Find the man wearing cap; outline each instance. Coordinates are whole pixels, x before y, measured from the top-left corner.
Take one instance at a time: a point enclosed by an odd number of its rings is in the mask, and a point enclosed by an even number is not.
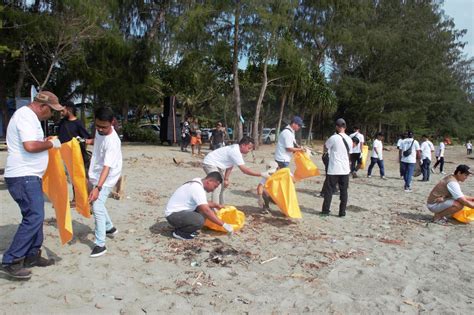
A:
[[[302,118],[298,116],[294,116],[290,124],[284,128],[279,135],[274,158],[280,168],[288,167],[290,163],[292,157],[292,153],[300,151],[304,151],[304,149],[298,146],[295,139],[295,132],[299,131],[303,127],[303,122]]]
[[[401,162],[404,179],[404,192],[412,192],[411,183],[417,161],[421,156],[421,151],[420,146],[418,141],[414,139],[413,131],[407,131],[407,137],[401,142],[400,149],[402,153]]]
[[[345,133],[346,127],[346,123],[344,119],[340,118],[336,120],[336,133],[327,140],[323,150],[329,152],[329,162],[326,176],[327,186],[324,190],[324,201],[322,207],[322,215],[329,215],[332,197],[338,186],[340,190],[340,194],[339,217],[344,217],[346,214],[346,209],[348,198],[348,191],[350,168],[350,162],[349,158],[352,151],[352,139]]]
[[[40,121],[50,119],[53,110],[60,111],[64,108],[59,104],[57,96],[47,91],[42,91],[36,95],[33,101],[28,105],[16,110],[8,125],[6,141],[8,148],[8,153],[4,176],[10,194],[20,207],[22,216],[22,221],[9,247],[3,254],[1,271],[16,279],[31,279],[31,271],[25,268],[38,266],[45,267],[54,264],[54,260],[41,257],[41,248],[43,241],[44,202],[42,187],[42,177],[48,165],[48,150],[52,148],[59,149],[62,145],[57,138],[49,138],[45,140]]]
[[[446,218],[454,214],[459,211],[465,206],[470,208],[474,208],[474,197],[466,196],[462,193],[459,183],[464,182],[471,173],[469,166],[460,164],[457,167],[453,175],[446,176],[437,183],[430,193],[427,200],[427,208],[434,213],[433,221],[438,222],[446,222]]]
[[[361,154],[365,139],[363,134],[359,132],[361,131],[359,127],[354,127],[354,132],[349,137],[353,139],[356,138],[359,140],[356,146],[354,146],[350,157],[351,167],[351,173],[353,177],[353,178],[357,178],[357,172],[360,167],[360,165],[362,161]]]

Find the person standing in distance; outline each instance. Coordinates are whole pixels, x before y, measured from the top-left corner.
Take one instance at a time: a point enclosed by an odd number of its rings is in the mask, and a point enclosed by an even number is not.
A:
[[[432,156],[432,152],[434,152],[434,147],[433,142],[429,141],[428,136],[424,135],[422,137],[422,142],[420,147],[421,153],[421,159],[422,163],[421,165],[422,175],[423,177],[421,181],[429,181],[430,175],[430,167]]]
[[[284,168],[289,166],[293,152],[304,151],[304,149],[300,147],[296,144],[295,136],[295,132],[299,131],[303,127],[303,122],[302,118],[298,116],[294,116],[290,124],[283,129],[279,135],[274,157],[277,163],[279,168]]]
[[[407,138],[402,141],[401,145],[401,149],[402,155],[401,160],[404,177],[404,192],[412,192],[411,184],[417,160],[419,160],[421,156],[421,152],[419,142],[416,140],[414,138],[413,132],[409,131],[407,133]]]
[[[329,152],[329,163],[326,177],[327,183],[326,191],[324,191],[324,201],[322,207],[322,215],[329,215],[333,193],[339,185],[340,194],[339,217],[344,217],[346,214],[346,210],[348,199],[348,192],[350,168],[350,163],[349,158],[352,151],[352,139],[345,133],[346,127],[346,122],[342,117],[336,120],[335,126],[336,133],[329,138],[325,143],[324,150]]]
[[[41,91],[34,98],[33,102],[16,110],[8,125],[6,138],[8,153],[4,175],[6,184],[9,192],[20,208],[22,216],[22,220],[9,247],[3,254],[1,271],[13,278],[20,279],[31,279],[31,271],[25,268],[36,267],[46,267],[55,263],[53,259],[47,259],[41,256],[41,247],[43,243],[44,200],[42,186],[42,179],[48,164],[48,150],[52,148],[58,149],[62,146],[58,138],[44,139],[44,134],[40,121],[48,120],[52,115],[53,110],[62,111],[64,107],[60,105],[57,96],[48,91]]]
[[[357,178],[357,172],[360,167],[362,160],[361,153],[362,155],[362,150],[365,140],[364,135],[360,132],[360,128],[358,127],[354,127],[354,133],[350,134],[350,138],[354,138],[355,137],[359,139],[358,143],[353,149],[350,157],[351,167],[351,173],[353,177],[353,178]]]
[[[101,107],[96,110],[95,115],[95,125],[96,131],[94,141],[94,145],[89,172],[89,180],[93,188],[89,195],[89,200],[92,204],[93,213],[95,221],[95,245],[89,257],[97,257],[101,256],[107,252],[105,244],[106,236],[112,236],[116,234],[117,230],[114,226],[111,220],[105,205],[111,191],[116,184],[120,177],[122,168],[122,161],[121,142],[119,137],[112,125],[114,117],[112,109],[108,107]]]

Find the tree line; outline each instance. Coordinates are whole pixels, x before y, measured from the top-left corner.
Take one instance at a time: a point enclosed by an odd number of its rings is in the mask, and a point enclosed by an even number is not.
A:
[[[252,122],[252,133],[255,139],[263,127],[276,127],[278,131],[294,113],[303,117],[309,134],[322,139],[333,131],[334,117],[344,117],[350,126],[360,126],[368,136],[382,130],[390,140],[406,129],[435,136],[449,136],[467,139],[474,135],[473,90],[473,59],[462,54],[464,30],[457,30],[453,20],[444,14],[441,1],[417,0],[365,0],[355,1],[333,0],[181,0],[36,0],[31,1],[2,1],[0,8],[0,106],[3,117],[7,119],[6,98],[29,95],[30,85],[53,91],[63,100],[75,99],[90,100],[96,106],[111,105],[127,122],[129,110],[134,110],[138,118],[150,107],[161,105],[166,96],[175,95],[182,106],[182,114],[190,113],[208,123],[223,120],[227,126],[234,126],[238,137],[243,134],[242,120]]]

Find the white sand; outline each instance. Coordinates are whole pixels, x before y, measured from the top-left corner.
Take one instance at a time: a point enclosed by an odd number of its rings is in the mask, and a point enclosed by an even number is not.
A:
[[[280,313],[410,313],[465,314],[474,313],[473,251],[473,224],[465,225],[452,221],[446,226],[431,223],[432,215],[423,207],[427,194],[442,175],[435,173],[429,183],[414,181],[412,193],[403,193],[403,181],[398,178],[397,152],[384,152],[388,181],[380,180],[376,165],[372,179],[365,178],[366,171],[359,171],[361,177],[350,181],[349,204],[346,218],[337,218],[338,196],[333,197],[333,216],[319,217],[323,199],[316,197],[322,186],[323,176],[299,182],[297,188],[303,219],[295,222],[284,218],[273,204],[273,214],[260,214],[254,193],[258,180],[234,170],[225,200],[247,214],[246,227],[231,238],[206,229],[196,240],[185,242],[170,238],[170,228],[164,219],[163,208],[171,194],[181,183],[205,173],[198,165],[200,160],[180,151],[178,147],[123,145],[126,182],[126,198],[120,201],[109,199],[107,208],[120,234],[107,242],[108,254],[98,258],[89,258],[93,240],[94,221],[73,213],[75,239],[64,247],[60,243],[51,204],[47,203],[44,248],[48,256],[58,260],[57,265],[46,268],[34,268],[31,280],[25,282],[8,280],[5,275],[0,276],[1,314],[80,314],[211,313],[244,313],[259,314]],[[4,252],[9,245],[21,218],[19,210],[0,179],[0,252]],[[464,148],[449,146],[446,155],[446,172],[452,172],[458,163],[474,164],[466,157]],[[254,169],[264,170],[262,159],[272,159],[273,146],[263,146],[256,154],[256,164],[248,155],[246,164]],[[462,187],[466,194],[473,195],[474,181],[470,177]],[[185,160],[183,166],[175,167],[172,157]],[[5,165],[6,151],[1,151],[0,166]],[[318,166],[323,167],[319,156],[313,158]]]

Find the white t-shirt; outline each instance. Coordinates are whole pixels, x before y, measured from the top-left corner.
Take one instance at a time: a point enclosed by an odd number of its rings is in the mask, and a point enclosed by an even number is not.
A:
[[[422,143],[420,147],[421,151],[421,160],[428,159],[431,161],[432,157],[432,156],[431,152],[434,151],[434,146],[431,141],[427,140],[423,142]]]
[[[370,157],[381,159],[379,160],[383,160],[383,144],[381,140],[375,139],[373,143],[372,156]]]
[[[413,139],[414,138],[405,138],[401,144],[400,148],[402,151],[401,162],[410,163],[416,163],[416,154],[419,149],[420,151],[420,146],[418,141]],[[411,145],[411,154],[407,157],[405,157],[402,153],[410,148]],[[413,146],[412,144],[413,141]]]
[[[466,148],[468,149],[472,149],[472,142],[471,144],[470,142],[466,144]]]
[[[440,142],[439,146],[437,147],[436,154],[435,152],[436,157],[444,157],[445,147],[445,146],[444,142]]]
[[[275,160],[281,162],[290,162],[292,157],[292,152],[289,152],[285,149],[289,148],[293,148],[294,147],[295,139],[295,133],[293,129],[292,129],[290,125],[288,125],[279,135],[277,144],[274,157]]]
[[[120,177],[122,168],[122,161],[121,142],[119,137],[114,129],[112,129],[112,133],[108,135],[104,136],[101,135],[96,131],[92,156],[89,171],[89,177],[92,184],[97,185],[104,165],[110,167],[109,173],[103,186],[110,187],[114,187]]]
[[[357,146],[353,147],[352,152],[353,153],[361,153],[361,148],[364,142],[364,136],[359,132],[355,132],[350,135],[351,140],[355,135],[359,140],[359,144],[358,142]]]
[[[8,150],[8,154],[5,169],[4,177],[8,178],[12,177],[35,176],[42,177],[48,165],[48,150],[36,153],[27,152],[24,148],[23,143],[29,141],[44,141],[44,134],[39,120],[37,116],[30,107],[24,106],[15,111],[8,125],[6,139]]]
[[[173,194],[167,204],[165,210],[165,218],[175,212],[188,211],[195,211],[198,206],[203,205],[208,203],[206,196],[206,192],[204,189],[201,178],[194,178],[193,180],[184,184],[177,189]]]
[[[447,188],[451,195],[454,200],[456,200],[464,196],[464,195],[461,190],[459,183],[460,182],[454,181],[452,181],[447,184]]]
[[[399,140],[398,138],[397,144],[397,148],[400,149],[401,144],[403,141],[404,140],[400,138]]]
[[[235,144],[228,146],[217,149],[207,154],[203,161],[203,164],[212,165],[217,167],[221,169],[226,169],[235,166],[239,166],[245,164],[242,154],[240,150],[239,144]]]
[[[327,174],[332,175],[348,175],[350,172],[350,164],[348,154],[346,147],[343,142],[343,137],[349,149],[349,154],[352,153],[352,140],[349,136],[344,133],[334,134],[326,141],[325,145],[328,150],[329,154],[329,162]]]

